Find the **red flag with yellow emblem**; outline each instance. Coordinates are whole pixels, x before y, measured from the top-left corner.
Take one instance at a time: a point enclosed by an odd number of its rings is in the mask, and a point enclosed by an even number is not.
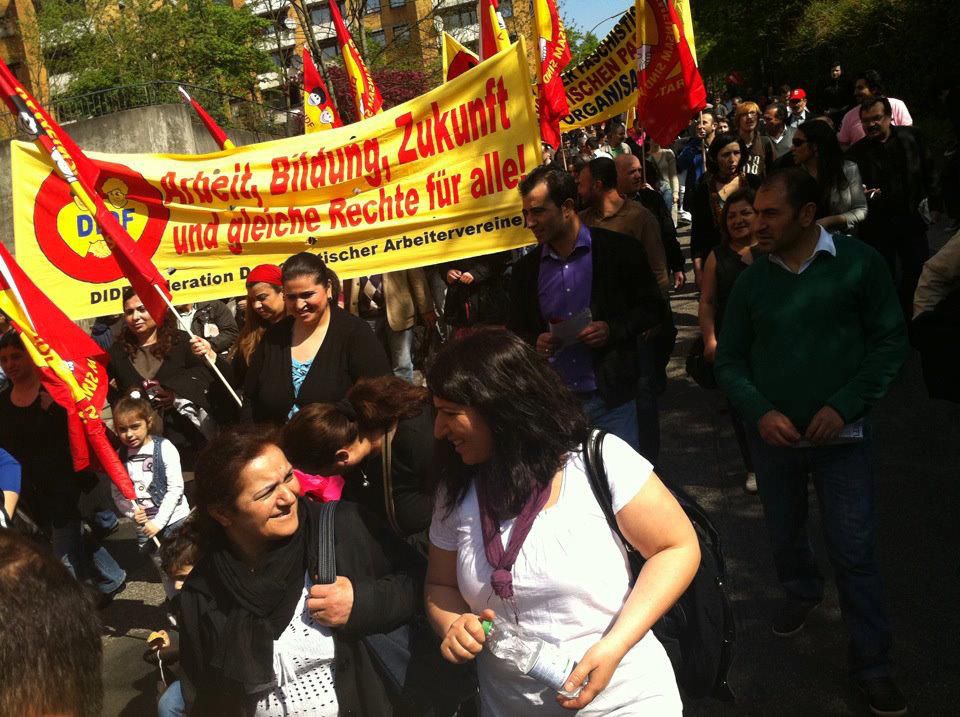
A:
[[[337,2],[335,0],[330,3],[331,16],[336,30],[338,44],[340,48],[344,62],[344,66],[350,81],[354,96],[358,119],[362,120],[373,116],[382,111],[383,100],[363,59],[343,21]]]
[[[688,124],[692,116],[706,105],[706,90],[682,29],[682,24],[672,2],[668,0],[636,0],[638,93],[637,112],[645,130],[658,144],[669,146]]]
[[[0,306],[22,338],[25,349],[39,370],[42,385],[54,400],[67,411],[68,431],[74,470],[78,471],[101,466],[124,496],[131,499],[136,498],[133,485],[118,455],[109,442],[99,409],[105,404],[109,380],[106,369],[109,359],[106,353],[39,290],[20,268],[4,246],[0,243]]]
[[[101,229],[105,241],[124,276],[128,279],[146,309],[158,324],[163,323],[167,308],[164,298],[171,299],[168,284],[150,260],[143,254],[134,241],[106,206],[98,191],[106,178],[100,176],[100,170],[80,149],[67,134],[36,101],[16,78],[4,62],[0,59],[0,96],[17,120],[20,128],[35,144],[49,155],[59,176],[67,182],[74,197],[94,218]]]
[[[564,27],[554,0],[534,0],[535,17],[539,38],[540,69],[539,78],[538,105],[541,135],[542,140],[555,149],[559,147],[561,139],[559,125],[560,120],[569,113],[569,107],[561,76],[561,73],[571,60],[571,52]]]

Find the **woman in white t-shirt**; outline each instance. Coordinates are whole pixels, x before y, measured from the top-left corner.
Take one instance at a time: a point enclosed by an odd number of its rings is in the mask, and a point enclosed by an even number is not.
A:
[[[650,463],[613,435],[605,437],[602,453],[620,528],[647,560],[633,588],[625,551],[609,527],[590,488],[584,466],[582,448],[589,431],[578,401],[548,364],[516,336],[503,331],[482,331],[450,343],[436,358],[427,379],[438,412],[434,432],[447,448],[440,465],[425,593],[428,617],[442,639],[441,652],[452,663],[477,659],[483,715],[560,715],[576,709],[583,715],[681,715],[682,707],[670,662],[650,628],[686,589],[699,564],[699,543],[685,514],[651,469]],[[480,619],[515,622],[526,639],[546,642],[579,663],[563,686],[572,693],[588,679],[576,698],[566,698],[483,648],[486,638]]]

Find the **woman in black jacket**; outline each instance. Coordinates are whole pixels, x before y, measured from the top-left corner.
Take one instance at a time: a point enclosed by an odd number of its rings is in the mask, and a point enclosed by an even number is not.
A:
[[[393,376],[360,380],[347,394],[346,398],[334,404],[314,404],[303,409],[284,427],[282,437],[284,451],[294,466],[307,472],[323,475],[341,475],[346,479],[342,499],[360,503],[389,523],[396,533],[405,537],[420,534],[422,547],[426,548],[426,530],[429,526],[432,513],[430,474],[434,452],[433,417],[427,390]]]
[[[320,556],[329,553],[320,532],[320,504],[298,498],[299,486],[293,470],[271,431],[260,427],[247,427],[223,433],[199,459],[196,474],[196,506],[203,538],[202,557],[185,582],[181,595],[181,643],[182,687],[190,715],[266,715],[295,713],[321,715],[392,715],[395,707],[362,637],[393,630],[415,616],[420,598],[422,574],[417,574],[415,553],[402,542],[391,536],[353,504],[336,503],[334,519],[335,583],[318,584]]]
[[[314,254],[302,251],[284,262],[282,276],[287,317],[269,328],[252,356],[244,385],[244,405],[242,413],[246,421],[283,423],[308,404],[334,402],[342,398],[357,379],[391,374],[390,364],[382,347],[366,322],[329,302],[327,292],[332,274],[322,260]]]
[[[121,393],[125,394],[135,389],[142,390],[163,418],[163,436],[174,443],[186,465],[192,465],[192,457],[206,442],[198,426],[209,409],[208,393],[214,377],[201,359],[193,354],[188,334],[178,329],[173,314],[168,313],[163,324],[159,326],[146,310],[141,300],[132,289],[128,287],[123,294],[124,327],[109,350],[110,360],[108,371]]]

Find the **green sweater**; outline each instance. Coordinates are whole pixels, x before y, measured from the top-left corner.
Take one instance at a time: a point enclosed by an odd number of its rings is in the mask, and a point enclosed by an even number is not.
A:
[[[856,239],[838,235],[835,239],[836,257],[822,251],[802,274],[794,274],[769,260],[768,256],[760,257],[739,277],[726,308],[715,368],[718,381],[742,417],[753,425],[769,410],[782,411],[802,433],[816,412],[826,404],[836,409],[847,424],[861,417],[885,393],[906,359],[908,348],[903,317],[886,263],[876,251]]]

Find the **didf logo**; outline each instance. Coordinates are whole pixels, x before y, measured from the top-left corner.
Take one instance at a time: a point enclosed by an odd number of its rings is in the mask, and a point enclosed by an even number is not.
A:
[[[34,231],[39,248],[51,263],[72,278],[89,283],[108,283],[121,278],[122,274],[107,245],[95,220],[61,178],[52,172],[41,185],[34,206]],[[169,210],[163,205],[161,193],[136,172],[126,166],[98,161],[102,174],[96,188],[106,206],[147,257],[151,259],[158,248],[169,217]]]

